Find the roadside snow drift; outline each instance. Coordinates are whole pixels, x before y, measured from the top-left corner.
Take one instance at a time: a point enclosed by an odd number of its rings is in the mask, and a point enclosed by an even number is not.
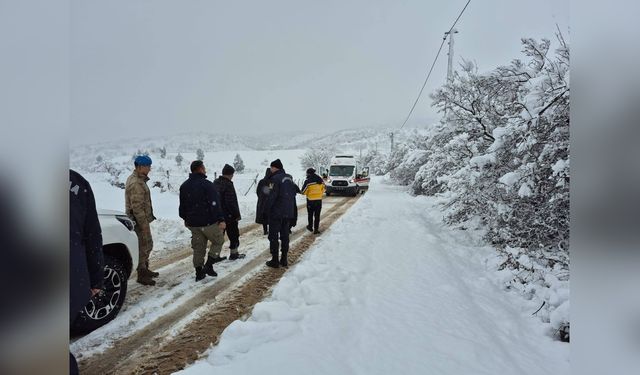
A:
[[[342,218],[320,237],[315,248],[285,274],[269,299],[258,304],[246,321],[236,321],[225,330],[218,345],[210,350],[207,358],[180,372],[188,375],[207,374],[491,374],[561,374],[569,372],[569,346],[545,335],[543,324],[531,316],[520,297],[503,291],[494,283],[483,262],[494,250],[476,245],[470,235],[444,227],[432,200],[425,197],[412,197],[400,188],[388,185],[379,179],[373,182],[370,191]]]

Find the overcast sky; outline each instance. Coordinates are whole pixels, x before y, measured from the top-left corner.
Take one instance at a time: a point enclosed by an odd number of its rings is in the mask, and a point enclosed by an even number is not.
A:
[[[300,130],[326,131],[365,126],[399,126],[413,103],[443,36],[467,0],[434,1],[414,0],[399,1],[311,0],[232,1],[196,0],[183,1],[151,0],[92,1],[78,0],[72,3],[71,54],[71,143],[90,143],[134,136],[161,135],[192,131],[235,133]],[[476,61],[482,72],[520,56],[520,37],[553,38],[557,22],[565,34],[569,27],[569,0],[516,1],[512,0],[472,0],[457,26],[455,62],[462,57]],[[445,48],[410,123],[420,124],[439,118],[427,94],[445,82],[447,58]]]

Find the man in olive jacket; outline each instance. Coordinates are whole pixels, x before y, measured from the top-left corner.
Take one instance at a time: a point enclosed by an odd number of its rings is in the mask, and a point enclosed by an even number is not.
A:
[[[156,285],[153,279],[160,274],[149,269],[149,257],[153,247],[153,241],[150,229],[150,223],[156,219],[153,213],[150,191],[147,185],[148,177],[152,162],[150,157],[145,155],[140,155],[135,158],[134,163],[135,169],[127,179],[125,187],[125,211],[128,216],[136,222],[135,231],[138,237],[139,249],[139,261],[137,271],[137,282],[144,285]]]
[[[235,171],[232,166],[225,164],[222,171],[222,175],[217,178],[213,183],[220,196],[223,211],[225,216],[226,232],[230,242],[230,253],[229,260],[234,260],[244,258],[246,254],[239,254],[238,251],[240,234],[238,224],[241,219],[240,211],[237,196],[234,185],[232,181]],[[218,261],[225,259],[218,256]]]

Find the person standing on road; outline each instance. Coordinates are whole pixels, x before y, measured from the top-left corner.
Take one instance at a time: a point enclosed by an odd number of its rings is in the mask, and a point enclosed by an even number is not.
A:
[[[125,187],[125,212],[136,223],[135,227],[135,231],[138,237],[139,249],[139,261],[137,269],[137,282],[144,285],[155,285],[153,278],[160,276],[158,272],[151,271],[149,268],[149,257],[153,247],[153,241],[150,227],[150,223],[156,219],[153,213],[150,190],[147,185],[148,177],[151,167],[152,161],[150,157],[145,155],[140,155],[135,158],[134,163],[135,169],[127,179]]]
[[[77,172],[70,170],[70,265],[70,324],[72,324],[83,307],[97,294],[103,289],[104,267],[101,230],[94,197],[90,184]],[[79,371],[75,358],[70,352],[70,373],[76,375]]]
[[[241,219],[240,211],[236,192],[232,181],[235,171],[231,165],[225,164],[222,170],[222,175],[217,178],[213,183],[220,196],[222,206],[222,210],[225,216],[226,228],[226,233],[230,243],[230,253],[229,260],[237,260],[245,257],[245,254],[238,253],[240,231],[239,230],[238,223]],[[218,254],[216,261],[224,260],[226,258],[220,258]]]
[[[263,235],[268,235],[268,213],[265,207],[266,202],[270,191],[269,181],[271,174],[271,169],[267,167],[264,178],[259,181],[256,190],[257,198],[256,213],[256,217],[255,222],[263,225]]]
[[[288,263],[287,256],[289,248],[289,232],[291,221],[294,217],[296,188],[291,175],[287,174],[284,169],[281,160],[277,159],[270,164],[272,174],[269,181],[271,189],[268,196],[266,205],[268,213],[269,223],[269,234],[270,248],[272,259],[266,262],[267,266],[275,268],[282,266],[287,267]],[[278,261],[278,253],[279,247],[281,252],[281,257]]]
[[[320,234],[319,229],[320,215],[322,207],[322,200],[325,189],[325,185],[322,178],[316,174],[315,169],[310,168],[306,170],[307,177],[302,188],[302,194],[306,195],[307,199],[308,222],[307,229],[315,234]]]
[[[184,220],[184,224],[192,233],[191,243],[193,251],[193,263],[196,274],[196,281],[202,280],[206,275],[217,276],[217,274],[213,269],[213,265],[221,250],[224,243],[224,231],[226,227],[225,220],[220,201],[220,197],[212,182],[207,180],[206,169],[202,161],[198,160],[192,162],[190,168],[191,172],[188,179],[180,186],[179,192],[179,216]],[[206,263],[205,262],[206,249],[208,241],[212,241]]]

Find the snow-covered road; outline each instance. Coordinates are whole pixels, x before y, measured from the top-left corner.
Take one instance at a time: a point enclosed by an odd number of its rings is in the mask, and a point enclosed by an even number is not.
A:
[[[363,198],[318,241],[316,247],[288,272],[274,289],[272,297],[256,305],[247,321],[236,321],[225,330],[218,345],[210,351],[207,358],[184,370],[181,374],[385,374],[563,374],[569,372],[569,346],[546,337],[541,323],[522,308],[520,297],[505,292],[492,282],[482,261],[492,249],[480,246],[465,232],[451,230],[444,226],[432,200],[425,197],[412,197],[400,188],[388,185],[379,180]]]

